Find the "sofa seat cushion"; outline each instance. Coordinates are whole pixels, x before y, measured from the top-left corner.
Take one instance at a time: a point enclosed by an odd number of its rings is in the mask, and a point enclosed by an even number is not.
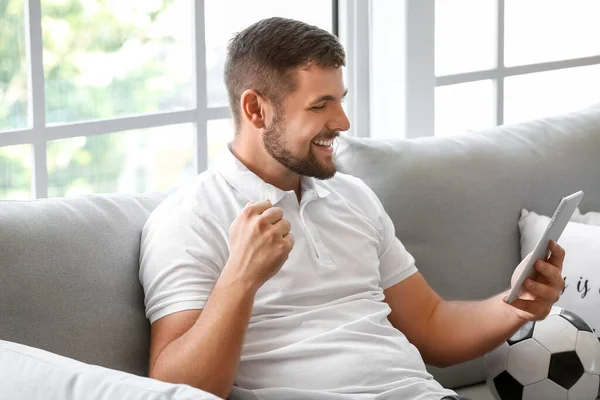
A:
[[[495,400],[493,395],[485,382],[480,383],[455,389],[458,395],[466,397],[473,400]]]

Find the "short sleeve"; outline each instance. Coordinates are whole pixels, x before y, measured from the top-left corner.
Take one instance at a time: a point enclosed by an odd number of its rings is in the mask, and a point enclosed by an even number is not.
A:
[[[372,193],[378,209],[380,213],[380,221],[382,231],[379,258],[380,280],[380,285],[384,290],[402,281],[417,272],[414,258],[395,235],[395,229],[392,221],[379,200],[374,193]]]
[[[154,210],[144,227],[141,240],[139,278],[144,290],[146,314],[151,323],[167,315],[180,311],[203,308],[228,258],[228,234],[213,216],[200,214],[182,206]]]

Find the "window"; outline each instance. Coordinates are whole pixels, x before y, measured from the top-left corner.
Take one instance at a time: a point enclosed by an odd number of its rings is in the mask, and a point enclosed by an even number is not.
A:
[[[117,117],[156,112],[189,109],[194,107],[192,80],[193,57],[192,44],[193,21],[191,17],[193,10],[193,2],[182,0],[150,1],[56,1],[42,0],[42,28],[46,115],[48,125]]]
[[[6,0],[0,3],[0,199],[25,199],[109,192],[143,192],[161,190],[176,186],[212,165],[234,133],[222,75],[227,43],[234,33],[263,18],[277,16],[299,19],[331,31],[337,23],[336,1],[311,0],[303,2],[224,0],[68,0]]]
[[[600,15],[600,2],[595,0],[557,1],[533,0],[435,0],[435,70],[436,76],[435,103],[435,135],[455,134],[506,123],[513,123],[575,110],[600,101],[600,27],[595,16]]]
[[[233,140],[234,134],[233,119],[229,118],[227,119],[221,119],[208,121],[207,129],[208,145],[208,166],[211,167],[215,166],[218,159],[222,152],[227,151],[227,144]]]
[[[24,23],[24,0],[8,0],[0,4],[0,104],[0,130],[11,130],[27,127],[27,113],[28,101],[27,92],[28,88],[27,81],[26,54]]]
[[[474,71],[491,69],[496,66],[496,49],[497,12],[495,0],[436,0],[435,5],[435,76],[440,76]]]
[[[370,43],[371,70],[369,75],[371,91],[371,137],[399,137],[448,136],[571,111],[600,102],[599,78],[600,58],[600,25],[597,17],[600,13],[600,0],[371,0]]]
[[[49,197],[58,197],[101,192],[126,192],[133,193],[167,189],[178,184],[193,176],[193,139],[194,128],[193,124],[180,124],[90,136],[82,136],[52,141],[47,144],[48,192]]]
[[[532,0],[525,1],[513,0],[505,0],[505,65],[509,67],[514,66],[564,60],[600,55],[600,24],[598,24],[598,15],[600,15],[600,2],[593,0],[562,0],[558,1]]]
[[[600,64],[588,66],[568,68],[550,71],[512,76],[505,79],[505,99],[504,122],[510,124],[541,117],[574,111],[600,101]]]
[[[0,181],[3,185],[0,185],[0,198],[14,200],[25,200],[31,197],[31,180],[32,158],[33,153],[30,145],[15,145],[11,146],[0,147]]]
[[[467,83],[437,87],[435,91],[435,134],[438,136],[447,136],[484,129],[494,126],[494,114],[493,110],[494,90],[494,86],[492,80],[481,80]]]

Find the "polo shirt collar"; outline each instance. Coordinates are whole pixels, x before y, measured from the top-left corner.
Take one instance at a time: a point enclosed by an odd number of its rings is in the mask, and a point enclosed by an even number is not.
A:
[[[230,185],[250,200],[254,202],[262,201],[268,199],[274,205],[292,191],[287,192],[265,182],[259,177],[245,166],[231,151],[231,143],[228,143],[226,151],[223,151],[220,159],[217,165],[217,170]],[[324,198],[330,194],[329,190],[324,187],[318,180],[312,177],[305,176],[301,176],[302,197],[312,194],[318,198]]]

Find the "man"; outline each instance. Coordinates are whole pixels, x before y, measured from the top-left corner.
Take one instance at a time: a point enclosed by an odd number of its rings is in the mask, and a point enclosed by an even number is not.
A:
[[[565,285],[561,275],[564,250],[552,243],[549,263],[537,263],[542,277],[528,286],[528,292],[510,306],[501,301],[507,292],[479,302],[444,301],[424,281],[412,257],[395,236],[393,224],[374,193],[359,179],[336,172],[332,146],[339,133],[350,128],[341,103],[345,93],[342,76],[345,54],[336,37],[316,27],[288,19],[272,18],[256,23],[235,36],[229,46],[224,74],[237,134],[219,167],[204,173],[166,199],[151,215],[142,234],[140,279],[145,291],[147,316],[152,324],[149,377],[176,383],[186,383],[225,398],[270,400],[275,399],[394,399],[439,400],[457,395],[432,379],[423,362],[444,367],[483,355],[511,336],[526,321],[544,319]]]

